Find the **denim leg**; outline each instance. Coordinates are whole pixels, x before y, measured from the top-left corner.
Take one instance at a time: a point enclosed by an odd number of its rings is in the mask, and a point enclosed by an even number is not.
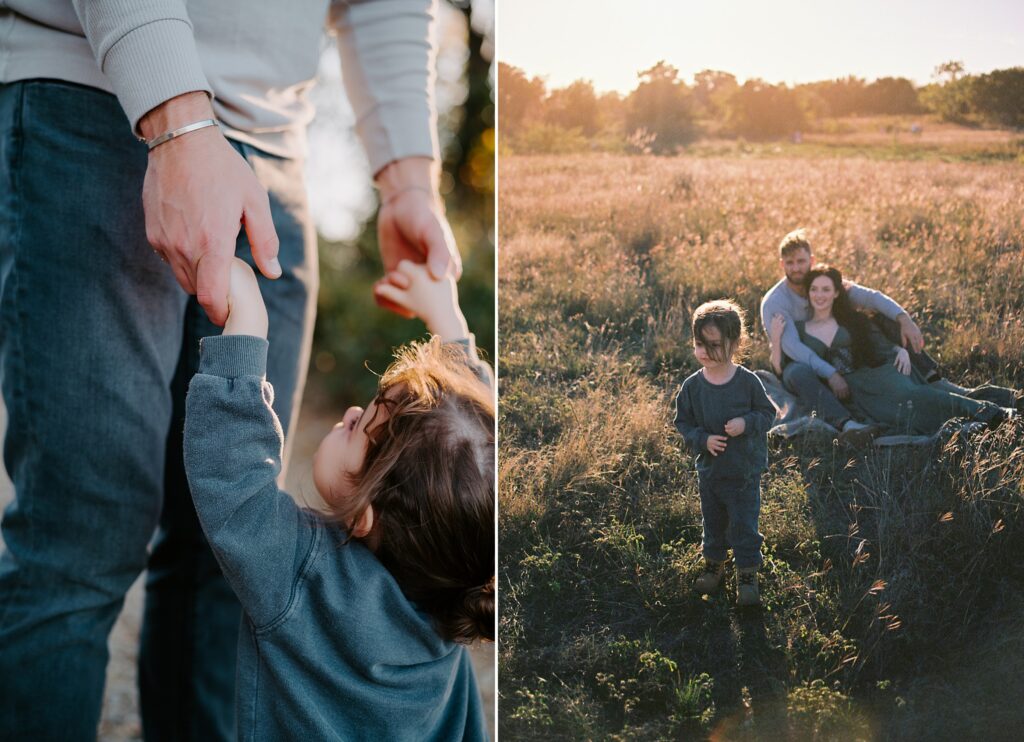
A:
[[[146,607],[139,663],[140,692],[146,740],[182,740],[233,739],[234,724],[232,699],[240,606],[221,574],[199,524],[184,473],[182,455],[185,391],[198,366],[200,337],[220,334],[222,329],[212,324],[194,298],[190,298],[186,314],[182,351],[174,381],[174,417],[167,443],[167,472],[165,478],[165,504],[147,575]],[[306,209],[301,163],[262,155],[246,145],[234,144],[269,190],[272,215],[280,241],[279,257],[284,275],[275,281],[258,277],[269,315],[268,379],[275,388],[274,408],[287,435],[299,408],[310,353],[317,287],[316,239]],[[236,245],[236,255],[253,265],[250,249],[243,230]]]
[[[758,530],[758,524],[760,508],[760,477],[751,481],[727,482],[718,483],[720,498],[725,504],[728,514],[728,540],[732,547],[737,568],[759,567],[762,562],[761,547],[763,543],[763,537]]]
[[[729,518],[725,505],[720,498],[716,482],[701,477],[699,481],[699,489],[703,530],[702,551],[705,558],[712,561],[725,561],[728,557],[728,548],[727,531],[729,523]]]
[[[1017,404],[1019,396],[1014,390],[989,384],[984,384],[973,389],[960,386],[946,379],[940,379],[930,384],[931,387],[981,401],[987,401],[1002,407],[1012,408]]]
[[[0,740],[95,740],[108,658],[107,639],[127,590],[145,566],[147,545],[159,518],[164,476],[164,447],[172,410],[170,386],[179,352],[186,295],[146,241],[140,195],[147,158],[113,96],[78,85],[30,80],[0,87],[0,370],[9,419],[3,457],[16,494],[2,521],[5,550],[0,557]]]
[[[813,409],[817,416],[837,428],[841,428],[843,423],[851,417],[850,413],[835,396],[831,390],[817,375],[810,366],[792,361],[783,368],[783,384],[791,392],[796,395],[801,404],[808,408]]]

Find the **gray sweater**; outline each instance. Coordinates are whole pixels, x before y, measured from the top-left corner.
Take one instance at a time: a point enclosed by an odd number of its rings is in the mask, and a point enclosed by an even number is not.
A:
[[[788,359],[810,366],[820,378],[827,379],[836,372],[835,368],[801,341],[795,323],[809,319],[810,306],[808,299],[794,292],[784,277],[766,293],[762,300],[760,310],[762,326],[767,334],[774,313],[782,313],[787,319],[782,338],[782,350]],[[893,320],[905,311],[899,304],[883,293],[851,282],[846,282],[846,291],[852,303],[861,308],[877,312]]]
[[[338,39],[346,88],[357,117],[357,129],[375,173],[392,160],[413,156],[438,157],[433,89],[434,45],[431,32],[436,0],[298,0],[289,2],[233,0],[7,0],[0,4],[0,82],[49,77],[115,92],[136,134],[138,122],[149,110],[177,95],[196,90],[213,94],[213,108],[227,136],[273,155],[296,158],[306,155],[305,127],[314,115],[306,94],[316,75],[325,21]]]
[[[702,370],[698,370],[684,381],[676,397],[675,427],[683,437],[689,450],[696,455],[696,467],[700,476],[715,479],[749,479],[759,477],[767,466],[767,433],[776,417],[776,410],[756,375],[742,366],[738,366],[732,379],[724,384],[713,384],[707,380]],[[706,446],[709,435],[725,435],[725,425],[731,418],[741,417],[745,423],[745,430],[740,436],[728,437],[726,450],[716,456],[709,452]]]
[[[267,341],[251,336],[218,336],[202,340],[200,369],[191,382],[186,404],[185,465],[201,525],[227,579],[243,606],[244,620],[239,639],[236,700],[239,740],[486,740],[487,732],[474,673],[466,648],[440,639],[429,617],[406,599],[393,577],[369,550],[320,516],[300,507],[275,484],[281,468],[282,431],[271,405],[274,391],[265,378]]]

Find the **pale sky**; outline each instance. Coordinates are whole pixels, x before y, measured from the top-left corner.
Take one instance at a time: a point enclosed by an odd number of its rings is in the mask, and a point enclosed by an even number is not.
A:
[[[637,73],[663,59],[677,68],[688,83],[699,70],[712,69],[734,73],[741,82],[751,77],[790,84],[855,75],[870,80],[885,76],[906,77],[918,84],[929,83],[934,67],[947,60],[961,60],[970,74],[1024,65],[1024,3],[1020,0],[889,0],[821,0],[631,0],[498,0],[497,58],[547,80],[548,89],[563,87],[578,79],[589,79],[599,92],[614,90],[625,93],[637,87]]]

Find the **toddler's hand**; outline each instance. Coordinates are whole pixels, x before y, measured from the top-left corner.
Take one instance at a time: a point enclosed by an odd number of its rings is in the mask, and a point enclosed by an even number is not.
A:
[[[727,446],[727,440],[726,436],[720,435],[709,435],[707,441],[706,446],[708,450],[713,456],[717,456],[725,450]]]
[[[469,333],[466,321],[459,307],[455,279],[450,271],[441,279],[433,278],[426,265],[402,259],[394,271],[388,273],[385,280],[378,283],[373,289],[377,295],[410,312],[424,321],[431,333],[440,336],[443,342],[466,338]]]
[[[223,335],[249,335],[266,338],[268,329],[268,314],[255,275],[251,267],[239,258],[233,258],[231,262],[228,307],[229,314],[223,330]]]
[[[735,437],[741,435],[745,430],[745,420],[741,417],[735,417],[726,422],[725,427],[725,431],[728,436]]]

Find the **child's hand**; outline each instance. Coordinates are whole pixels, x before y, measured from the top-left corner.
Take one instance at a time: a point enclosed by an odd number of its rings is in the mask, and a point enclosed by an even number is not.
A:
[[[426,265],[402,259],[394,271],[388,273],[385,281],[380,282],[373,288],[377,295],[409,311],[424,321],[431,333],[440,336],[444,342],[466,338],[469,333],[466,321],[459,307],[455,279],[450,272],[439,280],[431,276]]]
[[[707,441],[706,446],[708,450],[713,456],[717,456],[725,450],[727,446],[727,440],[726,436],[720,435],[709,435]]]
[[[741,435],[745,430],[745,420],[741,417],[735,417],[726,422],[724,430],[728,436],[735,437]]]
[[[248,264],[234,257],[231,263],[228,303],[229,314],[223,330],[223,335],[249,335],[266,338],[268,329],[268,314],[254,272]]]

